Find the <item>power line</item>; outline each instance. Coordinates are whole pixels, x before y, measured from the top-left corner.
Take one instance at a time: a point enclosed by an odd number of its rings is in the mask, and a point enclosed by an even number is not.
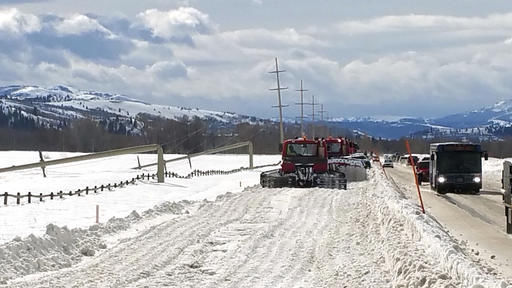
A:
[[[300,93],[300,102],[298,103],[296,103],[296,105],[300,105],[301,110],[300,123],[300,128],[301,136],[305,135],[304,134],[303,123],[304,116],[304,112],[303,108],[305,103],[304,102],[303,95],[304,97],[303,92],[309,91],[304,89],[303,88],[303,80],[301,80],[300,83],[300,89],[295,91],[299,91]]]
[[[286,72],[285,70],[279,70],[278,61],[277,56],[275,59],[275,71],[272,71],[268,73],[276,74],[277,86],[277,88],[269,89],[272,91],[277,91],[278,97],[278,105],[276,106],[272,106],[275,108],[279,108],[280,126],[280,143],[283,143],[284,141],[283,119],[282,107],[287,107],[287,105],[282,105],[281,96],[281,90],[285,90],[289,88],[285,87],[280,87],[280,82],[279,73]]]

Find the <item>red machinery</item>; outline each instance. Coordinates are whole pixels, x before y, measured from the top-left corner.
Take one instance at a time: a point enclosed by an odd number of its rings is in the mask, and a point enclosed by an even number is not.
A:
[[[264,187],[315,187],[341,189],[346,189],[347,182],[344,174],[330,169],[328,165],[328,152],[327,143],[325,140],[298,138],[297,139],[287,140],[282,144],[282,160],[281,169],[261,173],[260,178],[260,184]]]

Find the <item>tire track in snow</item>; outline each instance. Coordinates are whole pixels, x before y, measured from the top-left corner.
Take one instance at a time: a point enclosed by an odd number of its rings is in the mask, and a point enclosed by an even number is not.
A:
[[[250,188],[239,194],[221,197],[213,203],[207,203],[193,215],[176,218],[168,222],[141,232],[138,236],[126,239],[121,243],[99,255],[71,268],[51,273],[37,275],[13,281],[9,287],[165,287],[375,287],[404,286],[433,287],[458,284],[447,277],[435,266],[440,262],[427,252],[414,230],[407,226],[406,220],[383,202],[383,191],[376,190],[377,178],[366,182],[352,184],[347,191],[320,189],[266,189]]]
[[[178,219],[154,228],[150,231],[128,240],[99,257],[97,261],[83,266],[79,265],[63,273],[55,272],[41,278],[43,284],[29,283],[26,287],[32,287],[37,286],[42,287],[68,285],[87,286],[124,287],[141,279],[150,277],[153,272],[158,271],[166,262],[170,262],[180,254],[187,247],[193,244],[197,239],[201,239],[207,231],[212,231],[219,225],[234,221],[243,215],[247,202],[255,200],[241,195],[236,195],[225,201],[221,201],[224,207],[219,207],[219,203],[210,203],[197,215]],[[54,274],[59,274],[59,277],[54,277]]]

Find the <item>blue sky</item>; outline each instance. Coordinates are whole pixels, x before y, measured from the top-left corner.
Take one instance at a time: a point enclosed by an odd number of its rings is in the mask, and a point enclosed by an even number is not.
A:
[[[270,107],[276,103],[276,95],[267,89],[275,87],[275,79],[267,72],[273,69],[273,57],[279,57],[281,67],[286,70],[281,82],[290,89],[283,93],[283,101],[291,106],[285,109],[285,117],[294,118],[299,110],[293,104],[299,100],[298,88],[300,80],[304,80],[308,100],[314,93],[332,117],[388,115],[402,115],[432,117],[475,109],[512,96],[512,3],[508,1],[356,1],[340,0],[310,1],[284,0],[193,0],[187,1],[157,0],[135,1],[130,0],[86,1],[53,0],[45,1],[0,0],[0,85],[17,84],[34,84],[46,86],[64,84],[79,88],[121,93],[155,103],[196,107],[268,117],[275,117],[278,113]]]

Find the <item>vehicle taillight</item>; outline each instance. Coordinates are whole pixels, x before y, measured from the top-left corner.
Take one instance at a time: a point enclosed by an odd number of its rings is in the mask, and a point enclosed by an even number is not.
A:
[[[321,162],[319,163],[315,163],[313,167],[313,172],[317,173],[319,172],[321,173],[327,171],[328,167],[328,166],[327,162]]]
[[[281,166],[281,168],[284,173],[288,173],[295,172],[295,167],[294,163],[290,162],[283,162]]]

